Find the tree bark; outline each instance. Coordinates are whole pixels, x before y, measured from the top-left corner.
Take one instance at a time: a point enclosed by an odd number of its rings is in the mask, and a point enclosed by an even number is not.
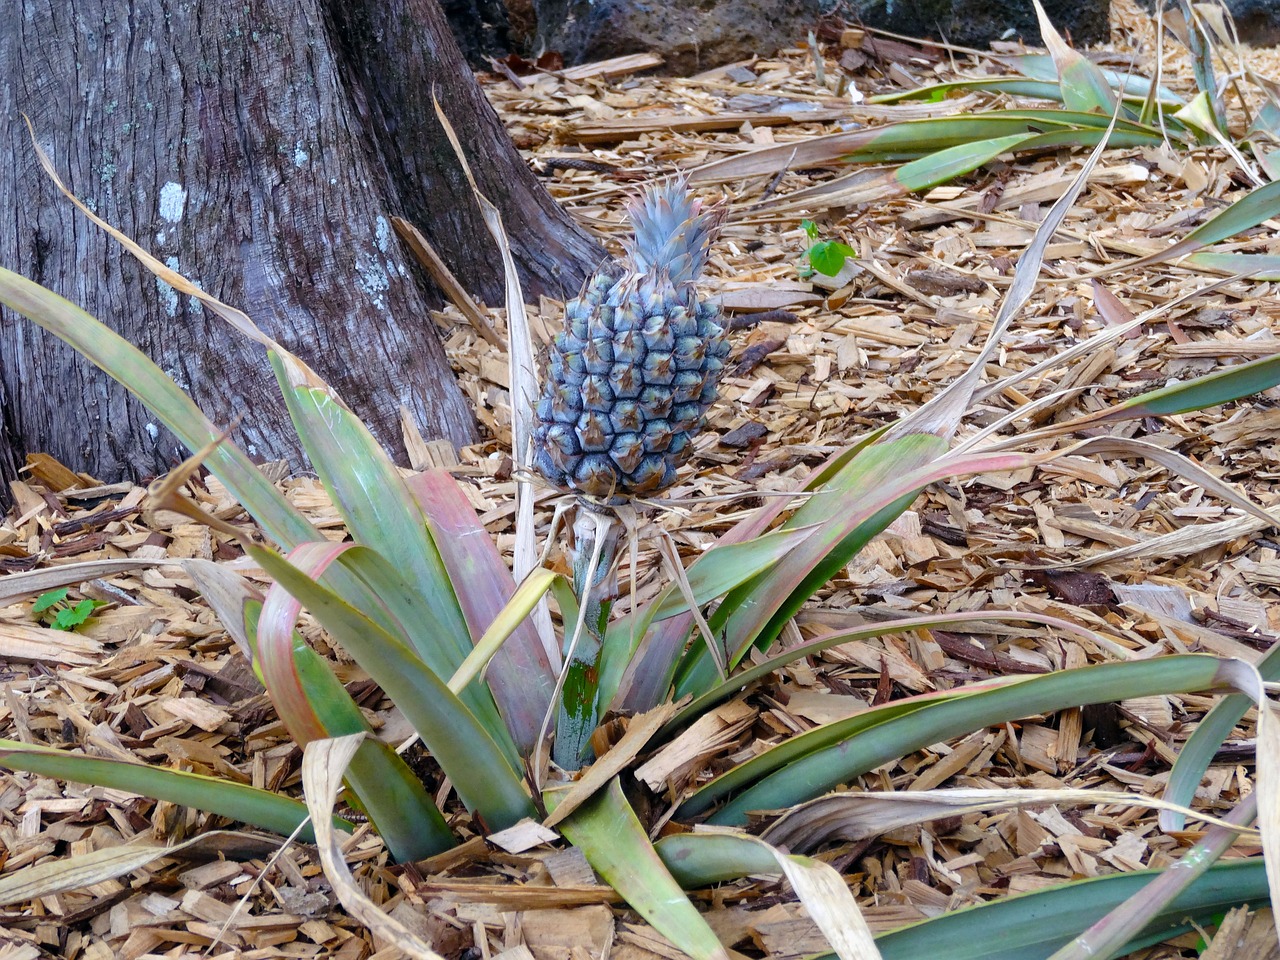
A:
[[[474,420],[448,367],[429,309],[439,297],[400,247],[388,220],[396,214],[417,222],[465,284],[490,302],[501,302],[501,267],[432,110],[429,90],[436,87],[489,197],[501,208],[530,294],[574,291],[600,251],[552,202],[521,160],[455,48],[436,0],[251,0],[230,5],[214,0],[22,0],[0,25],[0,122],[8,147],[0,164],[0,194],[15,203],[0,225],[0,261],[82,306],[146,352],[222,425],[244,417],[234,436],[253,456],[302,462],[283,405],[263,353],[192,301],[158,282],[117,244],[76,212],[39,170],[20,113],[29,113],[39,139],[70,187],[97,213],[222,300],[244,309],[261,327],[322,374],[390,449],[400,450],[398,408],[407,407],[425,434],[464,443],[474,439]],[[23,318],[0,315],[0,476],[11,479],[25,452],[44,451],[104,479],[155,474],[173,466],[185,453],[122,388]]]

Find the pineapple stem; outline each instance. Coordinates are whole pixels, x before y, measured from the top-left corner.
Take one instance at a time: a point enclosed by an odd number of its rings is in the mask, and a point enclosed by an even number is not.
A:
[[[590,739],[598,723],[599,662],[612,599],[616,592],[614,564],[619,544],[620,525],[612,513],[589,509],[580,503],[574,526],[574,588],[580,604],[579,620],[567,649],[559,702],[553,758],[565,770],[578,770],[592,757]]]

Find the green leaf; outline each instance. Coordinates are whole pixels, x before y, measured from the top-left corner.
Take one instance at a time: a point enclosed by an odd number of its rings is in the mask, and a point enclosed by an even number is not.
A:
[[[814,524],[819,528],[772,568],[730,592],[709,622],[714,631],[723,630],[731,666],[736,666],[753,645],[767,646],[805,601],[915,499],[919,489],[905,486],[915,470],[933,462],[947,450],[946,441],[931,434],[914,434],[866,447],[837,474],[837,478],[809,498],[784,525],[784,530]],[[719,680],[704,646],[693,646],[676,680],[677,696],[702,694]]]
[[[69,587],[64,587],[59,589],[51,590],[39,596],[33,604],[32,613],[38,615],[48,610],[57,604],[65,600],[69,591]]]
[[[986,610],[945,614],[903,617],[849,630],[835,631],[821,635],[808,642],[789,647],[776,655],[755,663],[750,668],[739,671],[687,704],[660,730],[660,736],[668,736],[747,686],[802,658],[814,655],[835,646],[915,630],[953,627],[969,622],[1015,620],[1048,624],[1065,631],[1084,629],[1058,618],[1020,611]]]
[[[1028,893],[1002,897],[878,935],[875,942],[885,960],[918,960],[924,956],[951,960],[1043,960],[1086,928],[1092,920],[1109,912],[1163,874],[1161,870],[1143,870],[1066,883]],[[1213,865],[1186,892],[1164,907],[1141,935],[1122,948],[1124,954],[1178,935],[1236,905],[1266,906],[1268,897],[1264,863],[1258,857]],[[767,850],[750,838],[728,834],[677,834],[658,840],[654,849],[685,889],[697,889],[746,876],[778,874],[777,863]],[[831,954],[819,960],[835,960]]]
[[[1018,133],[1011,135],[963,144],[941,150],[920,159],[906,163],[896,170],[894,176],[905,189],[912,192],[927,189],[973,171],[1039,135],[1032,133]]]
[[[691,591],[699,606],[704,605],[771,568],[814,532],[813,528],[798,527],[765,534],[743,542],[715,546],[696,558],[686,572]],[[622,679],[654,622],[677,617],[685,612],[687,606],[677,585],[668,584],[634,616],[623,616],[609,625],[600,663],[600,703],[610,705]],[[676,665],[675,654],[662,668],[668,680]],[[654,661],[647,661],[646,670],[655,670]]]
[[[1197,724],[1180,751],[1170,772],[1164,798],[1172,803],[1186,806],[1190,805],[1207,769],[1235,726],[1255,704],[1252,698],[1244,694],[1233,694],[1220,699]],[[1280,679],[1280,644],[1274,644],[1255,665],[1265,681],[1275,682]],[[1161,810],[1159,817],[1161,829],[1167,832],[1183,830],[1185,826],[1185,815],[1173,810]]]
[[[434,636],[411,638],[420,656],[441,676],[450,676],[471,648],[470,638],[440,556],[427,534],[425,518],[393,463],[362,422],[332,392],[311,384],[294,357],[271,351],[270,358],[298,434],[320,478],[341,513],[353,538],[386,558],[415,587],[433,618]]]
[[[249,544],[247,550],[263,569],[303,604],[398,705],[455,786],[467,808],[477,811],[491,829],[503,829],[523,818],[536,816],[536,810],[505,754],[471,712],[410,649],[368,617],[272,551]],[[369,548],[357,546],[345,551],[339,562],[360,576],[372,571],[381,577],[390,565]]]
[[[1059,77],[1064,105],[1070,110],[1101,113],[1109,117],[1117,111],[1117,100],[1107,79],[1099,68],[1086,57],[1067,45],[1048,18],[1039,0],[1033,1],[1042,38],[1052,58]]]
[[[809,262],[815,270],[827,276],[835,276],[840,273],[847,258],[854,258],[858,255],[852,248],[845,244],[837,241],[821,241],[813,244],[807,252]]]
[[[1009,76],[970,79],[931,84],[868,97],[866,102],[874,104],[884,104],[900,102],[906,100],[924,100],[932,102],[939,102],[952,92],[963,91],[985,91],[1039,99],[1062,101],[1062,90],[1055,76],[1052,80],[1040,80]]]
[[[1090,113],[1073,110],[1045,109],[1041,110],[1014,110],[902,121],[856,132],[862,136],[845,135],[848,148],[842,152],[845,159],[860,162],[884,162],[912,160],[946,148],[988,141],[996,138],[1024,134],[1070,133],[1074,135],[1089,130],[1105,130],[1110,124],[1111,114]],[[1161,130],[1121,118],[1116,124],[1115,135],[1140,134],[1146,140],[1163,137]]]
[[[655,851],[643,827],[624,797],[618,779],[614,777],[607,788],[585,802],[559,825],[562,832],[584,855],[596,872],[660,933],[694,960],[728,960],[728,954],[706,921],[689,900]],[[556,793],[548,792],[545,796],[549,809],[554,810]]]
[[[1052,57],[1046,54],[1025,54],[1009,58],[1005,61],[1027,77],[1053,84],[1056,88],[1058,82],[1057,68]],[[1145,77],[1103,69],[1103,75],[1112,90],[1123,91],[1127,98],[1146,99],[1152,88],[1152,81]],[[1165,87],[1159,85],[1155,92],[1163,104],[1180,105],[1185,101],[1179,95]]]
[[[884,960],[918,960],[922,957],[945,956],[947,960],[1044,960],[1093,921],[1138,892],[1162,871],[1146,870],[1077,881],[1019,895],[1003,897],[881,935],[876,941]],[[1260,858],[1214,864],[1190,889],[1170,903],[1140,935],[1121,949],[1125,955],[1204,925],[1224,910],[1243,904],[1261,908],[1269,903],[1264,864]],[[830,955],[819,960],[836,960]]]
[[[1072,707],[1154,695],[1214,689],[1221,681],[1219,657],[1195,654],[1107,664],[949,691],[944,699],[935,696],[910,698],[805,732],[741,764],[697,791],[680,806],[678,816],[695,816],[734,791],[746,787],[712,817],[712,822],[728,825],[742,823],[750,810],[777,809],[811,798],[885,763],[932,744],[998,723]]]
[[[119,761],[96,758],[8,740],[0,739],[0,765],[45,776],[117,789],[199,809],[288,836],[307,818],[306,806],[299,801],[249,785],[193,773]],[[314,835],[308,825],[300,835],[307,842],[312,842]],[[347,821],[334,818],[343,829],[354,829]]]
[[[1121,402],[1107,409],[1077,420],[1082,426],[1137,417],[1173,415],[1202,410],[1239,399],[1256,395],[1280,384],[1280,356],[1270,356],[1239,364],[1179,383],[1149,391]]]
[[[15,273],[0,266],[0,301],[67,343],[131,392],[192,452],[199,451],[223,433],[203,415],[187,395],[144,354],[79,307]],[[222,442],[211,453],[204,463],[277,543],[289,547],[305,541],[325,538],[292,506],[249,458],[232,443]]]
[[[73,606],[59,610],[50,623],[52,629],[64,631],[72,631],[85,623],[99,606],[105,606],[106,602],[86,598],[80,601]]]
[[[1230,275],[1245,275],[1256,281],[1275,282],[1280,281],[1280,256],[1272,254],[1206,251],[1190,254],[1185,262]]]

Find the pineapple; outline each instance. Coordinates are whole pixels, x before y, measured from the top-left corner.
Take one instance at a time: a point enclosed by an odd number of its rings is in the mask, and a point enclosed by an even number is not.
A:
[[[721,219],[719,211],[701,211],[683,181],[650,187],[628,206],[634,231],[623,266],[606,265],[589,280],[580,296],[567,304],[564,327],[553,342],[536,417],[533,460],[540,473],[555,486],[614,504],[670,487],[715,396],[729,349],[726,328],[720,323],[719,308],[698,299],[695,282],[707,260],[709,245]]]

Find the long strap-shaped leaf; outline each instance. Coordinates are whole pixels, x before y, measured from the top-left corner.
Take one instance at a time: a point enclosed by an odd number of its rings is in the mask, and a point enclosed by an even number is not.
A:
[[[222,433],[181,389],[148,357],[84,310],[28,279],[0,266],[0,301],[56,336],[124,386],[192,451],[200,450]],[[287,546],[324,537],[294,508],[243,452],[230,442],[223,442],[207,457],[206,464],[277,543]]]
[[[688,703],[663,728],[660,736],[667,736],[749,685],[783,667],[836,646],[914,630],[948,628],[976,622],[1003,621],[1026,621],[1052,626],[1065,632],[1093,636],[1092,631],[1066,620],[1032,612],[985,610],[905,617],[820,635],[811,641],[786,648],[781,653],[753,664],[749,669],[742,670]]]
[[[694,960],[728,960],[728,953],[705,920],[689,900],[656,853],[644,829],[623,794],[617,778],[581,806],[559,826],[567,838],[582,851],[590,865],[650,924]],[[547,793],[546,798],[549,807],[554,807],[555,793]]]
[[[0,738],[0,765],[41,775],[118,789],[207,811],[289,836],[308,818],[305,805],[294,799],[249,785],[193,773],[128,762],[90,757]],[[309,826],[300,835],[310,843],[314,836]],[[344,829],[351,829],[351,825],[341,820]]]
[[[898,701],[801,734],[740,765],[703,787],[683,804],[678,812],[682,817],[697,814],[737,789],[747,787],[711,818],[713,822],[728,825],[744,822],[748,811],[783,808],[814,797],[877,766],[947,738],[995,724],[1045,712],[1136,697],[1207,690],[1224,685],[1230,676],[1229,662],[1209,655],[1177,655],[1148,660],[1105,664],[1010,681],[970,693],[966,687],[948,692],[944,701],[931,704],[921,697]],[[926,703],[911,711],[914,701]]]
[[[278,583],[295,596],[360,664],[402,710],[437,761],[452,780],[466,806],[478,812],[489,828],[502,829],[536,813],[532,801],[502,750],[470,711],[426,665],[405,645],[366,616],[272,551],[248,544],[248,552]],[[347,551],[339,561],[350,568],[361,561],[383,560],[369,549],[356,546]]]
[[[1058,885],[1043,890],[999,898],[879,935],[875,941],[884,960],[919,960],[930,956],[949,960],[1043,960],[1064,943],[1078,935],[1091,919],[1106,914],[1162,877],[1162,870],[1143,870]],[[1173,901],[1163,906],[1142,932],[1123,947],[1124,954],[1164,940],[1209,922],[1237,905],[1265,906],[1269,899],[1264,864],[1259,858],[1215,864]],[[750,875],[779,873],[778,864],[764,845],[731,833],[676,834],[657,841],[654,849],[684,888],[695,889]],[[829,955],[814,960],[834,960]]]
[[[759,575],[779,562],[814,532],[814,528],[795,527],[754,537],[740,543],[723,543],[698,556],[685,573],[693,596],[699,606],[704,605]],[[600,664],[600,693],[602,705],[611,702],[625,673],[630,669],[644,638],[649,634],[655,622],[678,620],[677,631],[687,631],[686,614],[688,607],[677,584],[668,584],[634,616],[629,615],[619,618],[610,624]],[[662,688],[664,693],[678,662],[674,655],[662,670],[668,681]]]

